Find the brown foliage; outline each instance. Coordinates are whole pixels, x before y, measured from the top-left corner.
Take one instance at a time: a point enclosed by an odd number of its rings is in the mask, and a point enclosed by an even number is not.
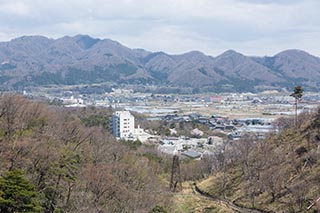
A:
[[[314,138],[318,134],[319,109],[314,113],[306,113],[299,115],[297,126],[293,125],[292,119],[279,119],[275,124],[280,133],[274,135],[270,135],[266,140],[258,140],[251,136],[227,144],[226,148],[219,154],[215,155],[215,160],[216,184],[219,190],[215,190],[216,195],[225,196],[230,196],[238,202],[239,204],[262,209],[269,211],[284,212],[305,212],[308,206],[319,197],[319,177],[320,165],[319,142]]]
[[[49,108],[40,102],[32,101],[22,97],[9,94],[0,96],[0,175],[6,170],[18,168],[23,169],[36,188],[42,200],[43,207],[46,212],[62,211],[69,212],[116,212],[149,211],[158,204],[168,205],[167,191],[157,176],[153,175],[154,167],[159,174],[164,168],[160,162],[155,161],[143,156],[152,149],[133,151],[127,146],[121,144],[114,139],[103,126],[85,125],[82,118],[89,117],[94,114],[95,109],[85,110],[73,110],[56,107]],[[100,110],[96,113],[109,114]]]

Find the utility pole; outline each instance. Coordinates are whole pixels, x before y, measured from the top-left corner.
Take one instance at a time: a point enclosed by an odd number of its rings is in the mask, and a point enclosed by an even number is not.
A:
[[[182,186],[180,170],[179,156],[178,155],[174,155],[173,158],[172,168],[171,175],[170,185],[170,189],[172,192],[176,192],[182,190]]]

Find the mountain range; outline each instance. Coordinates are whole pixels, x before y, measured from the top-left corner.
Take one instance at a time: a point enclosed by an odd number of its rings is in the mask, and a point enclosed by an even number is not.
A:
[[[269,89],[284,89],[291,90],[296,85],[300,85],[309,90],[319,91],[320,85],[320,58],[301,50],[286,50],[273,56],[258,57],[246,56],[233,50],[229,50],[215,57],[209,56],[197,51],[193,51],[178,55],[172,55],[162,52],[152,52],[141,49],[131,49],[122,45],[118,42],[108,39],[101,39],[93,38],[87,35],[79,35],[72,37],[67,36],[57,39],[52,39],[41,36],[23,36],[7,42],[0,42],[0,81],[2,90],[21,89],[31,87],[54,85],[67,85],[88,84],[109,82],[114,84],[170,86],[191,88],[195,91],[205,92],[210,91],[230,91],[237,92],[250,91],[254,92]]]

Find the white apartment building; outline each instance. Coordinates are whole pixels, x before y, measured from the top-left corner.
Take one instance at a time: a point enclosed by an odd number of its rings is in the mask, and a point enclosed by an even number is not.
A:
[[[112,134],[118,139],[131,140],[139,140],[142,142],[146,142],[153,135],[151,135],[147,133],[138,125],[137,129],[135,126],[134,116],[128,111],[115,111],[112,116],[110,129]]]
[[[125,140],[129,139],[133,139],[135,135],[135,131],[134,116],[128,111],[117,111],[113,113],[111,122],[111,126],[112,134],[118,139],[125,139]]]

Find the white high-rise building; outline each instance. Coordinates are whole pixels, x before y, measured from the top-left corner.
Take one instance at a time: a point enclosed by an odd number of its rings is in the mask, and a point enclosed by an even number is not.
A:
[[[129,139],[133,139],[135,135],[135,131],[134,116],[128,111],[117,111],[113,113],[111,123],[111,130],[113,135],[119,139],[125,139],[125,140]]]

